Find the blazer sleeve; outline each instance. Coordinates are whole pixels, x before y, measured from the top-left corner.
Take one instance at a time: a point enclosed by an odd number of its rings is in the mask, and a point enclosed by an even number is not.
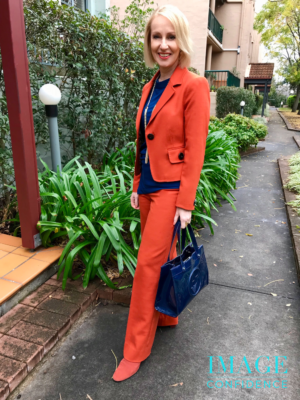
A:
[[[185,155],[184,157],[179,191],[176,203],[176,206],[187,210],[194,210],[194,202],[202,168],[203,167],[210,115],[210,89],[207,79],[203,77],[197,77],[190,82],[186,89],[184,101],[184,118],[185,140]]]
[[[132,192],[137,192],[139,185],[141,174],[141,173],[137,175],[134,173],[133,183]]]

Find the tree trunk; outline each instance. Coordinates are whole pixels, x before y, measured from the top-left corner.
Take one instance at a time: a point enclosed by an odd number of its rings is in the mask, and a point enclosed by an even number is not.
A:
[[[300,97],[300,85],[297,85],[297,93],[295,101],[292,108],[292,112],[296,112],[297,111]]]

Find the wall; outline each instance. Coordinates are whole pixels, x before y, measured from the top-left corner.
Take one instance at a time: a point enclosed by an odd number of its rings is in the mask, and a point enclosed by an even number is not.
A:
[[[197,68],[202,76],[204,76],[206,52],[207,32],[209,2],[209,0],[189,0],[184,2],[181,0],[156,0],[155,3],[159,6],[169,4],[176,6],[183,12],[189,21],[191,34],[194,45],[194,55],[191,66]],[[120,7],[120,18],[124,17],[125,9],[131,2],[130,0],[110,0],[110,6],[114,6]]]
[[[216,116],[216,92],[210,92],[210,115],[212,116]]]

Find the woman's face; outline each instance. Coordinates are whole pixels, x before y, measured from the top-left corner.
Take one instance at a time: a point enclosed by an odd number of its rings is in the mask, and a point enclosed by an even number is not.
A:
[[[159,15],[152,20],[151,26],[151,49],[154,60],[157,62],[160,68],[167,69],[172,68],[178,61],[180,49],[177,42],[174,27],[170,20],[163,16]]]

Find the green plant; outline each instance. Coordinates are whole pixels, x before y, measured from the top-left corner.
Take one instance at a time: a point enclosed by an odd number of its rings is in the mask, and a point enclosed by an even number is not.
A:
[[[255,107],[255,95],[248,90],[241,88],[224,86],[217,89],[216,104],[216,114],[218,118],[222,118],[230,113],[234,113],[239,114],[241,110],[240,103],[242,100],[245,101],[244,114],[247,117],[251,118],[253,111]]]
[[[39,174],[40,189],[42,202],[41,211],[41,219],[38,224],[43,244],[46,247],[60,239],[67,238],[67,243],[60,258],[58,276],[64,271],[62,285],[64,290],[68,277],[72,278],[72,265],[77,256],[85,266],[83,281],[83,287],[87,286],[90,279],[97,275],[111,288],[115,288],[115,286],[106,275],[104,267],[110,260],[117,263],[121,275],[125,265],[133,276],[140,239],[140,228],[138,212],[131,207],[129,189],[132,183],[132,167],[126,164],[126,157],[121,153],[117,152],[107,157],[98,172],[94,171],[89,163],[85,162],[83,166],[79,163],[77,158],[71,161],[64,167],[61,175],[50,171],[44,162],[45,171]]]
[[[215,127],[224,130],[225,133],[236,140],[238,146],[240,150],[245,150],[251,145],[257,145],[260,138],[264,138],[267,134],[267,127],[263,124],[261,124],[252,119],[246,117],[239,114],[228,114],[225,118],[213,121],[211,124]]]
[[[296,95],[292,95],[287,98],[287,103],[288,107],[292,109],[293,108],[296,97]],[[297,109],[300,110],[300,102]],[[278,105],[277,107],[279,107]]]

